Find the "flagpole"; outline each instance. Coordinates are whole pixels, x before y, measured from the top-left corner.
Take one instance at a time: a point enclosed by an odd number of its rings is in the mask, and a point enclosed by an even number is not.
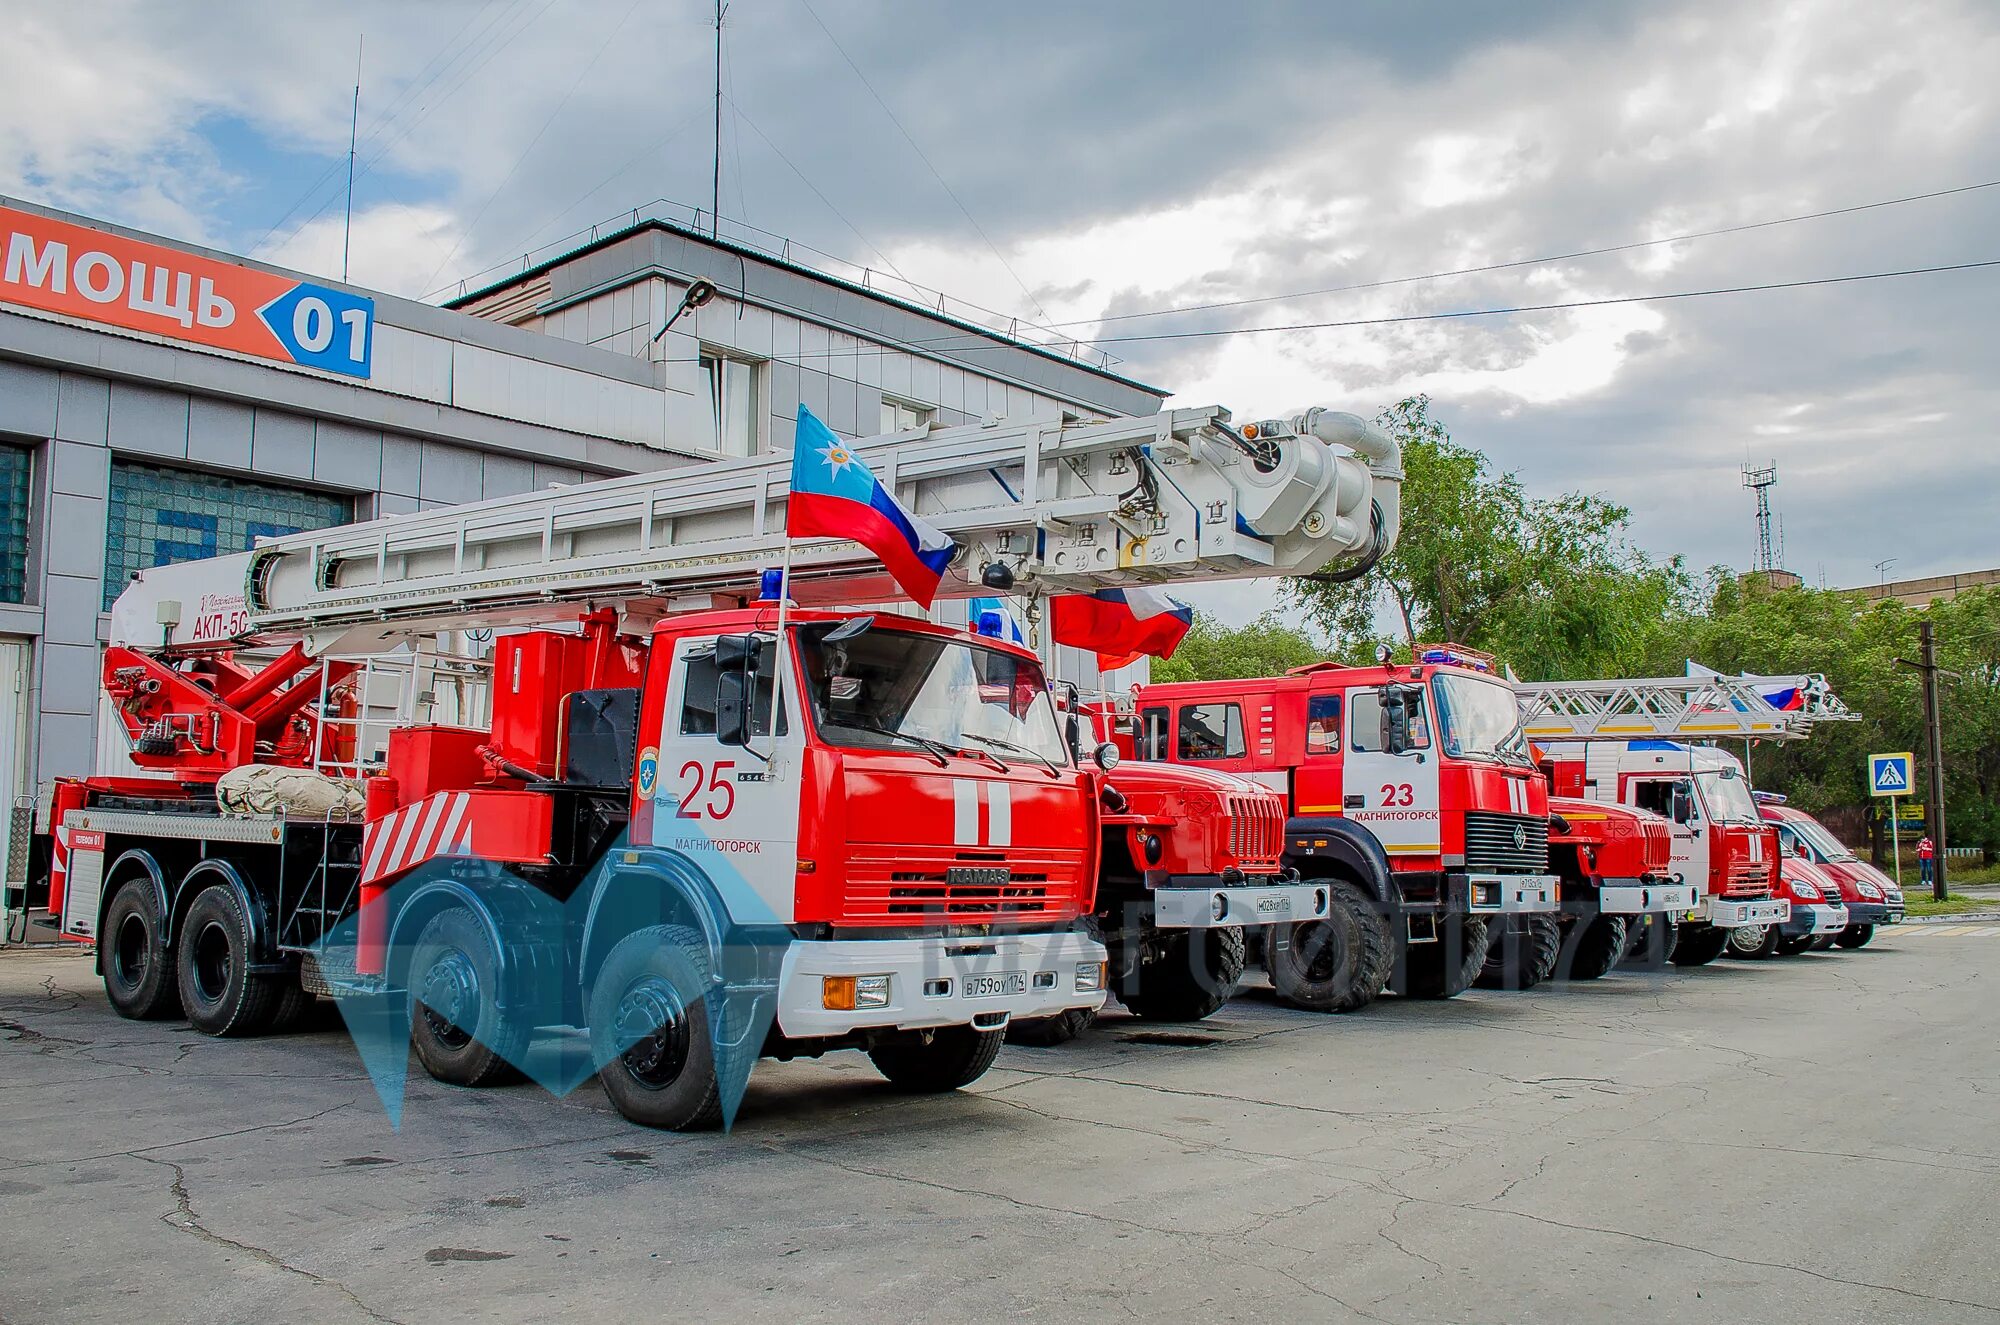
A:
[[[789,610],[793,541],[788,532],[784,541],[781,567],[776,646],[774,650],[776,670],[774,674],[771,719],[772,748],[769,772],[774,780],[778,780],[783,769],[780,762],[781,748],[779,738],[785,678],[790,666],[786,633]],[[754,731],[754,694],[752,700],[752,726]]]

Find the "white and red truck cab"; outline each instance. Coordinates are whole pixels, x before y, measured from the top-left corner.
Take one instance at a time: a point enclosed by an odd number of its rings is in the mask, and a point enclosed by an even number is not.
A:
[[[1812,862],[1831,885],[1831,896],[1838,898],[1847,910],[1847,922],[1825,945],[1859,948],[1871,941],[1877,928],[1902,923],[1905,914],[1903,893],[1892,878],[1860,858],[1814,817],[1785,803],[1782,796],[1760,792],[1756,794],[1762,816],[1777,828],[1781,856],[1787,861],[1797,859]]]
[[[1285,798],[1285,865],[1330,894],[1326,919],[1293,919],[1263,932],[1264,963],[1280,996],[1300,1006],[1343,1011],[1370,1003],[1386,985],[1418,997],[1449,997],[1469,986],[1484,964],[1489,919],[1556,909],[1558,880],[1549,870],[1547,792],[1521,739],[1515,696],[1478,654],[1436,647],[1413,663],[1350,667],[1323,662],[1272,678],[1141,685],[1133,691],[1134,746],[1141,758],[1222,771],[1261,783]]]
[[[1702,965],[1720,956],[1732,927],[1782,925],[1789,917],[1789,904],[1776,894],[1776,835],[1762,820],[1736,757],[1716,748],[1661,739],[1613,742],[1552,742],[1544,748],[1544,767],[1556,795],[1634,806],[1664,817],[1671,826],[1671,871],[1676,883],[1699,888],[1693,904],[1682,913],[1672,958],[1679,965]]]

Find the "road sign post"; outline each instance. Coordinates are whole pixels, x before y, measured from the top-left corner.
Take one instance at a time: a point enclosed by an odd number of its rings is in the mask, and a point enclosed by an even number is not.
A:
[[[1871,795],[1888,798],[1888,816],[1896,881],[1900,891],[1900,825],[1897,813],[1897,799],[1912,789],[1913,755],[1909,752],[1886,753],[1868,756],[1868,776]]]

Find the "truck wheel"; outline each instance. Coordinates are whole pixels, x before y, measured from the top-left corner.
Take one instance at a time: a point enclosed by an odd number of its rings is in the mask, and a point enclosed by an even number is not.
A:
[[[1565,936],[1565,948],[1558,970],[1558,976],[1573,981],[1589,981],[1601,978],[1617,964],[1626,949],[1628,928],[1626,918],[1621,915],[1599,913],[1575,924]]]
[[[1533,988],[1555,975],[1563,940],[1559,919],[1551,914],[1532,913],[1514,917],[1498,925],[1489,925],[1490,940],[1477,981],[1484,988],[1522,990]]]
[[[1403,944],[1399,971],[1391,986],[1406,997],[1426,999],[1453,998],[1473,984],[1483,968],[1488,945],[1488,924],[1484,917],[1453,915],[1444,917],[1440,934],[1434,942]]]
[[[1729,930],[1714,927],[1704,922],[1692,922],[1680,926],[1671,959],[1674,965],[1682,967],[1696,967],[1709,964],[1720,956],[1728,942]]]
[[[1846,949],[1856,949],[1866,946],[1872,939],[1875,927],[1871,925],[1849,925],[1836,935],[1834,941],[1840,947]]]
[[[100,957],[107,997],[117,1013],[131,1019],[157,1019],[175,1015],[181,1008],[172,952],[160,940],[165,927],[150,879],[140,878],[128,881],[116,892],[105,916],[100,939]]]
[[[528,1029],[514,1025],[496,1002],[500,977],[499,958],[485,929],[467,907],[453,905],[432,916],[419,933],[406,970],[405,983],[409,991],[412,1040],[418,1059],[434,1080],[463,1087],[485,1087],[513,1079],[519,1073],[512,1060],[522,1057]]]
[[[642,1125],[676,1132],[714,1128],[723,1117],[707,1001],[708,943],[697,930],[668,924],[639,930],[614,945],[601,967],[588,1002],[592,1047],[601,1085],[623,1118]]]
[[[270,1027],[275,1033],[292,1029],[307,1018],[315,1004],[315,996],[303,988],[295,976],[285,980],[282,985],[279,1001]]]
[[[1726,952],[1730,957],[1748,960],[1765,960],[1776,954],[1781,937],[1776,925],[1738,927],[1726,931]]]
[[[1264,933],[1265,966],[1277,995],[1286,1003],[1303,1009],[1334,1013],[1360,1009],[1374,1000],[1387,984],[1397,948],[1385,918],[1370,897],[1352,882],[1330,881],[1328,915],[1325,920],[1269,927]]]
[[[1005,1043],[1018,1046],[1044,1048],[1054,1047],[1077,1038],[1095,1024],[1097,1013],[1092,1009],[1070,1009],[1053,1016],[1011,1019],[1005,1031]]]
[[[1134,988],[1118,995],[1128,1010],[1143,1021],[1186,1022],[1202,1020],[1223,1006],[1232,994],[1245,966],[1245,950],[1241,928],[1172,931],[1161,946],[1161,955],[1150,963],[1142,958],[1134,973]]]
[[[1003,1030],[981,1031],[967,1024],[939,1028],[929,1033],[929,1041],[886,1045],[868,1050],[869,1056],[882,1075],[898,1088],[915,1093],[940,1093],[956,1090],[977,1080],[992,1066],[1004,1038]]]
[[[1777,954],[1783,956],[1793,956],[1809,951],[1817,946],[1814,938],[1810,936],[1795,938],[1781,938],[1777,945]]]
[[[1619,963],[1625,967],[1644,970],[1662,970],[1668,965],[1678,944],[1680,926],[1672,916],[1651,912],[1640,917],[1638,923],[1628,924],[1625,952]]]
[[[251,974],[247,969],[252,958],[249,919],[233,888],[217,883],[200,892],[186,914],[177,948],[179,996],[189,1021],[199,1031],[214,1036],[252,1036],[268,1030],[282,996],[280,982],[269,976]]]

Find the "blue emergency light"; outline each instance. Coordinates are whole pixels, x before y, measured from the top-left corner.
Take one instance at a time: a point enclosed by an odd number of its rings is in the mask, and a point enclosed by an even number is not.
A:
[[[780,568],[767,568],[760,573],[759,601],[779,601],[784,597],[784,571]]]

